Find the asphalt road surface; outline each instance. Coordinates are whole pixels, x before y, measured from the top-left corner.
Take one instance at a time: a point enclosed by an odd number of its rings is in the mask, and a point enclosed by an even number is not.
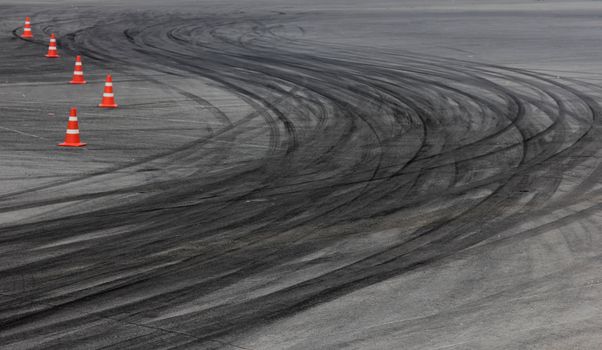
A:
[[[302,1],[138,1],[18,2],[0,3],[0,349],[602,349],[602,185],[601,140],[602,4],[588,1]],[[83,149],[60,149],[70,106],[78,107]],[[99,110],[104,77],[112,72],[118,110]],[[82,54],[87,85],[68,85],[76,54]],[[44,59],[49,33],[57,34],[61,59]],[[26,41],[18,37],[24,16],[32,16],[34,39]]]

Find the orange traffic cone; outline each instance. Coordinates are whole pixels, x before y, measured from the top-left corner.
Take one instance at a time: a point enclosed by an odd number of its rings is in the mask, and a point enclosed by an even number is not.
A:
[[[83,73],[83,69],[80,55],[76,56],[76,60],[72,79],[70,82],[72,84],[85,84],[86,82],[84,79]]]
[[[58,58],[59,56],[57,52],[56,43],[56,39],[54,34],[51,34],[50,41],[49,45],[48,52],[45,56],[48,58]]]
[[[106,79],[103,96],[101,103],[100,102],[99,107],[106,108],[117,108],[117,104],[115,102],[113,90],[112,76],[109,73],[106,78]]]
[[[33,35],[31,30],[31,26],[30,17],[26,17],[24,26],[23,31],[23,35],[22,33],[21,38],[33,38]]]
[[[66,134],[65,139],[63,143],[58,144],[59,146],[68,147],[81,147],[86,145],[86,143],[82,143],[80,140],[78,121],[77,114],[77,108],[71,108],[67,126]]]

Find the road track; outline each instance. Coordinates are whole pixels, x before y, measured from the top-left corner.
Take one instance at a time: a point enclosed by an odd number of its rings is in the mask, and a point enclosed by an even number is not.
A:
[[[598,153],[600,135],[600,89],[591,83],[528,70],[407,51],[376,52],[304,38],[305,29],[296,25],[299,15],[238,13],[184,14],[156,11],[109,12],[105,10],[81,9],[68,13],[56,10],[31,14],[38,34],[57,32],[60,50],[67,56],[81,54],[87,64],[133,82],[131,86],[149,85],[157,101],[123,102],[121,113],[145,117],[144,110],[168,108],[182,100],[188,110],[177,118],[203,121],[209,113],[213,123],[179,140],[180,127],[160,127],[174,139],[174,148],[148,148],[117,153],[102,166],[86,168],[66,176],[43,177],[25,186],[4,187],[0,197],[0,216],[18,218],[0,224],[1,348],[79,349],[248,348],[237,341],[238,337],[376,285],[491,245],[533,237],[541,224],[549,231],[584,219],[585,213],[598,211],[600,165],[589,156]],[[206,91],[173,83],[179,79],[204,81],[229,99],[245,105],[244,112],[234,115],[206,97]],[[33,43],[4,40],[16,53],[46,44],[39,34]],[[0,134],[7,135],[13,126],[0,123]],[[6,152],[16,145],[6,139],[0,142]],[[0,113],[5,114],[14,106],[1,103]],[[144,140],[144,127],[134,130]],[[570,177],[585,166],[590,170]],[[107,138],[120,136],[116,128]],[[149,124],[161,116],[149,116]],[[103,146],[94,151],[102,156]],[[123,125],[135,125],[135,118]]]

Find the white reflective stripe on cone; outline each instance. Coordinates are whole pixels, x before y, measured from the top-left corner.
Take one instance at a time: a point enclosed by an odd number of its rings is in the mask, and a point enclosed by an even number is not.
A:
[[[47,48],[51,51],[56,51],[56,47],[49,46],[51,47]]]
[[[76,117],[71,117],[70,115],[69,120],[70,121],[78,121],[78,118]]]
[[[106,81],[105,86],[110,87],[114,86],[113,85],[112,82],[107,82]]]
[[[26,25],[30,25],[32,23],[30,21],[26,21],[25,23]]]
[[[66,130],[66,134],[79,134],[79,130],[77,129],[74,130],[68,129]]]
[[[52,43],[56,43],[56,39],[50,39],[51,44]]]
[[[31,28],[29,28],[25,27],[24,30],[25,31],[31,31]]]
[[[82,63],[80,62],[76,62],[75,65],[78,66],[82,66]]]
[[[112,93],[103,93],[103,97],[114,97],[114,94]]]
[[[74,75],[83,75],[83,72],[81,71],[74,71]]]

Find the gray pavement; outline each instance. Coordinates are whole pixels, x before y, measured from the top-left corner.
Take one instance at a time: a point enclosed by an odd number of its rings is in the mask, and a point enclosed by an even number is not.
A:
[[[0,2],[0,349],[602,349],[602,230],[601,141],[602,3],[591,1],[303,1],[116,1]],[[71,106],[78,107],[81,137],[89,145],[81,150],[60,148]],[[113,73],[118,110],[98,109],[105,74]],[[68,84],[76,54],[82,54],[87,85]],[[58,34],[60,60],[44,58],[49,33]],[[16,36],[25,16],[32,16],[34,41],[25,41]]]

